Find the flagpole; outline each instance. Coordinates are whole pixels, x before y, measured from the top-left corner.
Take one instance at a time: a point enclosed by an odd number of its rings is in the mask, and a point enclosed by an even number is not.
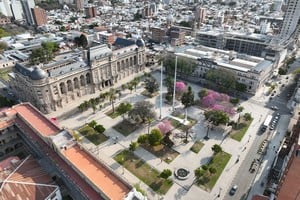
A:
[[[162,117],[162,89],[163,83],[162,85],[163,81],[162,79],[163,73],[163,62],[161,62],[161,70],[160,85],[160,114],[159,119],[163,118]]]
[[[174,112],[175,108],[175,101],[176,87],[176,83],[177,69],[177,57],[176,55],[175,62],[175,66],[174,81],[173,96],[173,97],[172,112]]]

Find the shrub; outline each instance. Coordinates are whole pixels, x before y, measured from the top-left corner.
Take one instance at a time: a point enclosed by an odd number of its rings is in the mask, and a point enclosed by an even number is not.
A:
[[[162,138],[162,134],[159,129],[153,129],[149,135],[148,138],[149,144],[152,146],[158,145],[160,142]]]
[[[136,142],[131,142],[129,146],[129,150],[131,151],[135,151],[137,149],[138,145],[138,143]]]
[[[214,152],[216,154],[222,151],[222,149],[220,145],[214,144],[216,145],[213,145],[212,149]]]
[[[105,130],[105,128],[101,125],[96,125],[94,128],[94,130],[98,132],[99,133],[103,133]]]
[[[148,139],[148,135],[146,134],[142,134],[144,135],[140,135],[138,138],[137,142],[141,144],[142,144],[146,143]]]
[[[169,147],[171,148],[174,144],[174,142],[167,136],[166,135],[163,139],[164,144]]]
[[[240,100],[237,98],[231,98],[230,100],[230,104],[231,103],[236,106],[239,102]]]
[[[208,171],[208,166],[206,165],[202,165],[202,169],[206,171],[207,169]]]
[[[252,118],[252,117],[250,113],[246,113],[244,114],[244,118],[246,121],[250,121]]]
[[[88,126],[92,128],[95,128],[97,124],[98,123],[94,120],[92,120],[89,124],[88,122]]]
[[[165,169],[161,172],[160,177],[161,177],[165,179],[169,179],[167,178],[169,177],[172,175],[172,171],[168,169]]]
[[[215,174],[217,171],[214,167],[210,167],[209,170],[209,171],[211,174]]]

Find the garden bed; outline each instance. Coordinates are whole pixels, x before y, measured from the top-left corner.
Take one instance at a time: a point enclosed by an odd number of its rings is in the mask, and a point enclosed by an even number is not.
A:
[[[146,90],[144,90],[141,94],[146,97],[151,98],[156,96],[160,93],[156,92],[155,92],[151,94]]]
[[[141,144],[141,148],[142,147],[154,155],[162,160],[163,160],[167,163],[171,163],[179,154],[178,152],[167,146],[163,144],[158,145],[154,146],[152,146],[145,144]]]
[[[104,142],[109,138],[103,134],[99,133],[92,128],[87,125],[84,126],[78,129],[78,131],[81,135],[85,137],[91,142],[96,145],[98,145]]]
[[[114,113],[113,110],[110,110],[107,112],[105,114],[113,119],[114,119],[121,115],[120,113],[116,111],[116,108]]]
[[[173,184],[174,183],[170,180],[166,180],[160,177],[160,173],[155,169],[154,169],[144,161],[136,156],[128,150],[124,150],[115,156],[114,159],[120,164],[137,177],[151,188],[156,192],[160,194],[166,194],[167,192]]]
[[[247,131],[253,120],[254,119],[248,120],[250,121],[243,120],[241,119],[239,123],[235,126],[234,125],[230,134],[230,137],[235,140],[240,141],[241,141]]]
[[[123,120],[112,128],[114,128],[114,129],[123,135],[126,136],[130,135],[130,134],[139,128],[140,127],[135,124],[134,124],[127,120]]]
[[[214,156],[212,160],[207,164],[208,168],[212,167],[216,169],[216,173],[213,174],[207,177],[208,176],[204,176],[204,177],[199,179],[196,183],[198,186],[206,190],[207,191],[211,191],[212,187],[213,188],[219,177],[222,173],[227,164],[231,157],[231,155],[225,152],[221,152],[214,155]]]
[[[205,144],[200,141],[196,141],[190,149],[192,152],[196,153],[196,154],[200,152],[200,151],[204,145]]]

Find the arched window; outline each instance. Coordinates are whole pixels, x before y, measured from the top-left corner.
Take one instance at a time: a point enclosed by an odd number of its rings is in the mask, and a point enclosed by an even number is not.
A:
[[[80,78],[80,84],[81,86],[85,86],[85,79],[84,75],[81,75]]]
[[[60,88],[61,94],[65,94],[66,93],[66,89],[65,84],[63,81],[61,84],[60,82]]]
[[[70,80],[68,80],[67,83],[67,87],[68,91],[73,91],[72,81]]]
[[[91,83],[91,75],[92,74],[88,73],[86,75],[86,83],[89,84]]]
[[[117,71],[120,72],[121,70],[120,66],[120,62],[117,62]]]
[[[74,88],[77,89],[79,89],[80,85],[79,87],[79,81],[77,77],[76,76],[73,80],[74,84]]]

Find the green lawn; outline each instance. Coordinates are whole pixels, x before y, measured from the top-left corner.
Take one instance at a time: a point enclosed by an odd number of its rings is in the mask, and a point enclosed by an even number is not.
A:
[[[166,193],[170,188],[173,184],[174,183],[170,180],[166,180],[160,177],[159,175],[160,173],[155,169],[154,169],[145,162],[139,158],[134,155],[134,154],[127,150],[124,150],[115,156],[114,158],[118,163],[122,165],[142,181],[150,187],[156,192],[160,194],[166,194]]]
[[[212,167],[216,169],[216,173],[209,176],[208,178],[206,177],[198,181],[197,185],[203,187],[205,190],[210,191],[214,186],[218,179],[231,157],[231,155],[225,152],[221,152],[217,154],[213,157],[213,158],[208,165],[208,168]]]
[[[140,127],[135,124],[134,124],[127,120],[123,120],[112,128],[114,128],[114,129],[123,135],[126,136],[130,135],[130,134],[139,128]]]
[[[97,132],[91,127],[90,127],[87,125],[84,126],[79,129],[78,130],[79,133],[85,137],[90,141],[96,145],[98,145],[104,142],[109,138],[103,134],[101,134]]]
[[[241,122],[236,126],[238,127],[233,127],[231,134],[230,132],[230,137],[235,140],[240,141],[241,141],[247,131],[253,120],[252,118],[250,121],[245,121]]]
[[[197,154],[198,153],[199,153],[202,148],[204,145],[205,144],[200,141],[196,141],[190,149],[192,151]]]

